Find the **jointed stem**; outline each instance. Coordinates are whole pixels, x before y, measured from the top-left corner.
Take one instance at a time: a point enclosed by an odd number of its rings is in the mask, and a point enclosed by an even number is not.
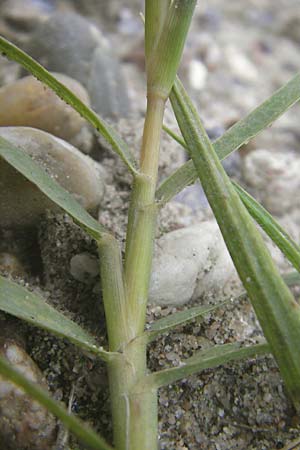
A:
[[[148,95],[148,103],[145,121],[142,147],[141,154],[140,170],[141,174],[135,179],[132,195],[129,214],[127,233],[125,260],[125,280],[127,296],[130,307],[132,322],[136,335],[142,333],[144,328],[149,285],[151,271],[153,247],[157,215],[157,208],[155,202],[155,195],[158,167],[158,161],[165,100],[156,95]]]
[[[99,243],[104,304],[108,329],[109,347],[111,351],[120,351],[120,356],[108,364],[109,380],[112,408],[115,446],[119,450],[155,450],[157,446],[157,395],[156,388],[148,387],[144,390],[140,391],[138,387],[147,374],[146,357],[146,343],[134,338],[143,333],[144,329],[153,251],[157,214],[155,199],[159,151],[165,101],[160,96],[149,96],[145,122],[141,158],[141,164],[140,174],[135,178],[130,206],[127,233],[124,276],[118,243],[110,236],[103,236]]]

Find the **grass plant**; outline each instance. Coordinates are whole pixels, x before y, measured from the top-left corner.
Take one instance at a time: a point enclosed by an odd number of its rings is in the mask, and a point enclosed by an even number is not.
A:
[[[300,280],[296,271],[284,282],[269,254],[254,221],[262,227],[298,271],[300,267],[300,248],[268,212],[237,184],[230,181],[220,162],[268,126],[291,106],[300,99],[300,74],[296,76],[272,96],[213,143],[209,139],[196,110],[176,75],[188,30],[196,4],[196,0],[145,0],[145,50],[147,85],[147,107],[140,158],[137,162],[129,147],[110,125],[98,116],[37,62],[4,38],[0,37],[0,49],[3,55],[19,63],[75,109],[102,135],[121,158],[132,175],[132,190],[128,218],[125,255],[121,253],[120,243],[76,202],[73,197],[52,179],[22,151],[0,137],[0,157],[10,164],[74,219],[96,242],[99,250],[102,291],[107,326],[108,348],[99,347],[96,340],[80,327],[47,304],[45,300],[8,279],[0,276],[0,309],[68,340],[107,364],[113,421],[113,448],[44,392],[27,380],[4,360],[0,357],[0,374],[18,385],[55,415],[89,448],[127,450],[155,450],[157,446],[157,391],[159,387],[169,384],[205,369],[232,361],[270,352],[274,355],[287,389],[296,409],[300,410],[300,308],[286,285]],[[267,342],[243,348],[239,343],[215,346],[184,360],[180,366],[150,373],[147,368],[146,350],[149,343],[163,333],[181,324],[212,311],[222,303],[208,307],[198,306],[157,321],[145,329],[147,303],[156,225],[159,210],[175,195],[199,177],[220,228],[229,251],[264,332]],[[165,128],[188,151],[192,159],[157,187],[157,179],[160,145],[165,105],[169,96],[182,134],[181,138]]]

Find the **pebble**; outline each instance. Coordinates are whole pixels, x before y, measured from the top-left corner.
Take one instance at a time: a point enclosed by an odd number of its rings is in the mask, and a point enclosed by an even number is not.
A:
[[[225,50],[225,56],[228,65],[234,77],[236,77],[241,80],[247,82],[255,82],[258,77],[258,72],[255,66],[247,56],[246,56],[235,47],[233,46],[228,46]]]
[[[155,250],[150,288],[149,303],[157,305],[182,305],[193,299],[197,299],[201,296],[209,297],[211,296],[226,297],[240,293],[242,287],[217,225],[214,221],[207,221],[194,226],[184,228],[167,233],[158,240]]]
[[[70,142],[79,134],[86,125],[85,120],[72,108],[63,101],[50,89],[37,80],[32,76],[27,76],[11,84],[5,86],[0,89],[0,126],[26,126],[41,129]],[[85,104],[89,105],[89,97],[85,88],[77,81],[65,75],[53,73],[54,76],[82,100]]]
[[[286,18],[285,22],[282,27],[281,32],[283,35],[289,38],[294,41],[298,44],[300,43],[300,18],[299,9],[296,13],[296,11],[288,17]]]
[[[36,26],[45,20],[53,8],[51,2],[40,0],[26,0],[26,3],[22,0],[5,0],[1,6],[1,14],[2,18],[16,30],[27,31],[32,30]]]
[[[37,27],[26,47],[27,52],[49,70],[65,74],[79,81],[87,90],[90,96],[92,108],[101,115],[109,117],[127,116],[129,109],[129,103],[126,86],[120,65],[108,43],[98,28],[86,19],[77,14],[69,12],[64,14],[54,13],[45,23]]]
[[[270,213],[280,216],[288,213],[295,209],[299,209],[300,205],[300,196],[296,194],[300,192],[300,181],[299,177],[300,169],[300,158],[293,152],[274,152],[270,150],[262,149],[258,149],[245,156],[242,163],[242,171],[244,179],[249,186],[254,188],[254,194]]]
[[[16,256],[12,254],[5,252],[1,252],[0,255],[0,271],[6,272],[12,275],[21,276],[19,277],[25,276],[26,272],[22,264]]]
[[[98,260],[92,255],[88,253],[80,253],[72,257],[70,263],[70,272],[73,277],[77,280],[86,284],[90,284],[90,282],[94,280],[99,274],[100,268]]]
[[[56,435],[56,422],[53,416],[37,402],[33,400],[14,384],[0,376],[0,408],[1,412],[0,421],[0,448],[24,450],[28,449],[35,450],[48,450],[55,443]],[[39,369],[26,352],[15,341],[8,339],[0,339],[0,353],[14,368],[18,370],[28,379],[46,390],[47,386]]]
[[[189,83],[191,87],[192,88],[199,91],[203,89],[205,89],[204,88],[206,84],[208,73],[206,66],[199,60],[193,59],[189,64],[188,73],[188,77]]]
[[[75,197],[78,202],[86,209],[90,211],[96,210],[104,194],[104,179],[102,167],[97,163],[66,142],[43,131],[24,127],[2,127],[0,131],[0,136],[21,148],[29,155],[60,184]],[[58,208],[35,187],[3,160],[0,159],[0,226],[7,228],[30,226],[35,226],[46,209],[57,210]]]

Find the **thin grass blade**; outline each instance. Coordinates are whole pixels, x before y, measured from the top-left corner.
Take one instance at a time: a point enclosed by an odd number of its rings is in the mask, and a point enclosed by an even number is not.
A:
[[[73,197],[33,161],[26,153],[0,136],[0,156],[8,163],[35,185],[51,200],[71,216],[81,227],[85,229],[87,233],[91,235],[94,239],[99,240],[102,234],[106,233],[105,228],[100,225]]]
[[[246,143],[274,122],[278,118],[300,99],[300,74],[298,74],[244,118],[234,125],[212,144],[221,161]],[[159,187],[156,195],[158,202],[162,205],[166,203],[188,185],[194,183],[198,178],[197,174],[192,161],[189,161],[164,181]],[[185,141],[179,136],[167,127],[164,127],[165,131],[179,143],[187,149]]]
[[[298,271],[300,271],[300,247],[296,243],[264,207],[257,202],[254,198],[237,183],[233,181],[232,183],[240,198],[246,207],[248,211],[255,220],[261,227]]]
[[[159,39],[154,41],[154,45],[146,42],[146,52],[151,51],[147,59],[147,75],[148,93],[157,93],[166,100],[172,87],[177,71],[179,63],[181,57],[186,36],[196,4],[196,0],[173,0],[169,5],[168,12],[164,11],[165,17],[162,30],[160,34]],[[151,26],[152,27],[153,18],[151,18]],[[166,0],[161,0],[161,2],[166,2]]]
[[[112,148],[122,159],[132,174],[136,174],[137,170],[137,164],[134,157],[126,143],[123,140],[110,125],[109,125],[67,88],[60,82],[42,66],[36,61],[16,46],[4,38],[0,36],[0,52],[9,59],[13,60],[21,65],[39,80],[49,87],[63,100],[75,110],[84,118],[102,135]]]
[[[268,344],[264,343],[246,347],[242,347],[238,342],[233,344],[226,344],[218,346],[214,346],[210,349],[198,352],[190,358],[183,360],[179,366],[163,370],[153,373],[147,377],[149,383],[157,387],[161,387],[170,384],[194,374],[201,372],[202,370],[214,368],[218,366],[226,364],[230,362],[258,356],[268,354],[270,351]]]
[[[245,297],[246,292],[242,292],[238,297],[234,298],[229,298],[223,301],[213,305],[197,306],[190,308],[186,310],[177,312],[156,321],[150,324],[147,330],[140,338],[145,338],[148,343],[153,341],[157,336],[173,329],[192,320],[203,316],[206,314],[216,310],[224,305],[235,302],[237,302]],[[282,276],[287,286],[290,287],[300,284],[300,272],[290,272],[282,275]]]
[[[283,275],[283,278],[286,284],[290,287],[295,286],[300,284],[300,273],[298,272],[292,271],[294,272],[289,272]]]
[[[22,374],[11,366],[3,357],[0,357],[0,375],[12,382],[21,388],[31,397],[43,406],[63,423],[65,427],[69,429],[72,433],[91,449],[100,450],[114,450],[111,446],[107,444],[103,438],[98,435],[90,428],[79,419],[69,413],[66,408],[62,406],[56,401],[52,399],[48,393],[35,384],[30,381]]]
[[[177,312],[166,317],[158,320],[152,323],[144,334],[148,343],[153,340],[159,335],[164,333],[178,326],[186,323],[194,319],[204,315],[217,309],[220,307],[233,301],[232,299],[226,299],[228,300],[212,305],[198,306],[190,308],[186,310]]]
[[[46,330],[60,337],[65,338],[77,346],[93,354],[106,361],[110,361],[114,354],[104,350],[96,344],[95,339],[73,321],[69,319],[45,302],[43,298],[36,294],[0,275],[0,310],[12,315],[33,325]]]
[[[151,57],[159,39],[163,26],[166,17],[169,9],[170,4],[170,0],[145,0],[145,16],[147,17],[147,21],[145,23],[145,49],[146,65]]]
[[[215,216],[232,259],[254,308],[272,352],[277,362],[289,393],[295,407],[300,410],[300,306],[295,300],[279,273],[269,253],[263,240],[252,219],[239,197],[225,171],[211,143],[196,111],[180,82],[176,81],[170,99],[182,134],[190,150],[199,178]]]

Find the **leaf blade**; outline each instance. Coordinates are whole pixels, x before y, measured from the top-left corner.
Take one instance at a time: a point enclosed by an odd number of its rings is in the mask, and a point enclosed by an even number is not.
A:
[[[105,228],[100,225],[72,196],[44,171],[23,151],[12,144],[4,138],[0,137],[0,157],[1,157],[40,189],[46,196],[70,215],[83,228],[95,239],[100,239],[101,235],[106,232]]]
[[[254,346],[243,347],[238,343],[213,346],[212,348],[198,352],[190,358],[182,361],[181,366],[166,369],[153,373],[147,377],[149,383],[157,387],[161,387],[175,382],[190,375],[195,374],[203,370],[214,368],[230,362],[265,354],[270,352],[268,344],[264,343],[253,345]]]
[[[39,80],[53,90],[57,95],[74,109],[94,127],[105,139],[112,147],[114,150],[121,158],[133,175],[137,174],[137,164],[135,159],[128,146],[110,125],[109,125],[75,95],[65,86],[60,82],[40,64],[19,48],[4,38],[0,36],[0,51],[2,55],[20,64]]]
[[[151,324],[147,330],[144,335],[148,343],[154,339],[160,334],[167,332],[169,330],[206,314],[213,311],[222,306],[229,303],[232,299],[228,299],[224,301],[217,304],[212,305],[196,306],[170,315],[161,319],[157,320]]]
[[[98,435],[90,428],[87,425],[83,424],[81,420],[72,415],[56,401],[44,390],[29,380],[22,374],[11,366],[3,357],[0,357],[0,374],[7,379],[23,389],[26,393],[43,406],[54,415],[71,431],[83,442],[91,448],[98,450],[113,450],[113,448],[105,442],[103,438]]]
[[[97,345],[93,337],[74,322],[66,317],[44,301],[40,296],[27,290],[23,287],[0,275],[0,310],[12,315],[33,325],[46,330],[60,337],[65,338],[83,349],[95,354],[105,361],[110,361],[114,353],[107,352]]]
[[[191,101],[178,79],[171,92],[171,102],[182,133],[189,147],[195,167],[209,202],[211,206],[235,266],[251,301],[266,338],[276,359],[287,388],[295,407],[300,409],[300,307],[293,297],[279,273],[253,221],[231,183],[210,141],[199,117]]]
[[[221,161],[273,123],[278,118],[288,109],[300,99],[300,74],[297,75],[251,112],[246,117],[235,124],[213,143],[214,148]],[[189,161],[180,168],[164,181],[158,188],[156,197],[159,203],[163,205],[169,201],[173,196],[177,194],[188,185],[194,183],[198,178],[192,161]],[[186,148],[185,142],[178,136],[166,127],[163,128],[178,142]]]
[[[300,247],[296,243],[271,215],[268,211],[237,183],[233,181],[232,183],[240,198],[246,207],[248,211],[260,226],[278,247],[286,257],[299,272],[300,270]]]

